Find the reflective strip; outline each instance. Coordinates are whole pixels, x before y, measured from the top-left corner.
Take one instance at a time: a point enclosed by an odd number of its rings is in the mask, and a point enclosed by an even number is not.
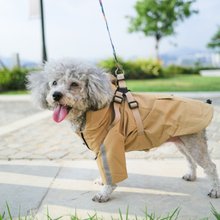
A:
[[[110,171],[108,164],[106,152],[104,144],[102,144],[100,148],[101,155],[102,159],[103,166],[106,179],[106,184],[108,185],[112,185],[112,179]]]

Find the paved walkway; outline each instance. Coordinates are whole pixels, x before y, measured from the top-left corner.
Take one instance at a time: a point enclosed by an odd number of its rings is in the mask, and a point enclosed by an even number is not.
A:
[[[210,199],[206,196],[209,190],[209,184],[201,169],[198,170],[198,181],[191,183],[185,182],[180,178],[185,172],[185,161],[172,144],[167,144],[162,148],[155,149],[147,153],[141,152],[132,152],[127,154],[128,159],[127,163],[128,167],[129,179],[120,184],[109,203],[103,204],[98,204],[91,201],[93,194],[98,191],[100,187],[93,184],[93,180],[99,175],[95,161],[91,160],[94,156],[71,130],[67,122],[56,124],[52,119],[52,113],[47,111],[39,111],[32,106],[28,96],[0,96],[0,215],[6,210],[6,201],[8,202],[13,216],[17,216],[21,207],[21,216],[25,216],[31,213],[36,219],[41,220],[47,219],[46,215],[48,207],[51,218],[56,218],[60,216],[65,216],[61,219],[70,219],[69,214],[77,212],[77,215],[85,219],[96,211],[99,217],[104,217],[109,220],[112,216],[119,220],[119,208],[124,216],[129,205],[129,214],[135,219],[135,215],[143,219],[146,206],[149,213],[156,213],[165,217],[167,213],[173,211],[177,206],[181,208],[180,219],[184,220],[205,218],[214,219],[211,215],[210,202],[219,210],[220,200]],[[213,121],[208,129],[209,149],[219,171],[220,168],[220,93],[204,94],[181,93],[181,96],[194,97],[204,100],[210,97],[214,102],[215,113]]]
[[[52,219],[57,219],[61,216],[65,216],[60,220],[70,220],[70,214],[74,215],[76,213],[82,219],[88,219],[88,215],[92,216],[97,213],[99,219],[103,216],[105,220],[116,219],[121,219],[119,215],[119,208],[125,220],[127,208],[129,208],[129,220],[134,219],[136,215],[139,220],[144,219],[146,209],[149,215],[155,213],[157,217],[166,217],[168,213],[173,212],[176,208],[180,208],[180,212],[178,220],[196,220],[207,219],[212,220],[216,219],[211,215],[211,204],[220,212],[220,199],[210,199],[207,195],[210,189],[209,184],[201,169],[198,170],[198,180],[194,182],[186,182],[179,177],[185,173],[185,161],[181,160],[172,159],[158,160],[130,159],[126,161],[129,174],[129,178],[121,183],[119,185],[113,194],[111,200],[107,203],[96,203],[91,200],[92,196],[101,188],[92,182],[99,175],[95,161],[90,160],[58,161],[37,160],[31,161],[20,160],[6,161],[0,161],[0,213],[6,210],[5,200],[9,204],[12,216],[18,216],[20,206],[20,215],[23,216],[30,214],[35,217],[34,220],[47,220],[47,209]],[[217,167],[220,171],[220,162],[216,160]]]
[[[0,136],[1,140],[0,145],[0,159],[6,159],[10,160],[15,159],[75,159],[90,159],[94,157],[93,153],[87,150],[87,149],[83,144],[80,138],[73,133],[68,123],[64,122],[57,124],[52,119],[52,113],[48,111],[40,111],[33,107],[28,96],[8,97],[0,96]],[[188,96],[196,96],[196,98],[205,99],[210,98],[213,100],[215,108],[215,113],[213,121],[207,130],[208,137],[211,156],[214,158],[220,158],[220,102],[220,93],[214,93],[210,94],[204,93],[200,94],[196,93],[181,93],[181,95]],[[169,157],[174,158],[182,157],[176,149],[170,144],[166,144],[168,147],[153,150],[149,153],[139,152],[132,152],[128,154],[128,158],[165,158]]]

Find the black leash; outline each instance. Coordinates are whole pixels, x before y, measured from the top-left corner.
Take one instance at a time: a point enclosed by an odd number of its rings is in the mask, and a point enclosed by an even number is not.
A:
[[[123,73],[123,69],[118,60],[114,44],[113,43],[113,42],[110,31],[107,19],[105,13],[103,5],[102,0],[99,0],[100,5],[103,16],[105,21],[106,27],[110,41],[113,53],[114,59],[115,59],[115,63],[117,68],[115,72],[115,76],[116,75],[120,73]]]

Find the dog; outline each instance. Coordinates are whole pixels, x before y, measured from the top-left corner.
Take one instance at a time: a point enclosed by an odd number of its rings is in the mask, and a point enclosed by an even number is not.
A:
[[[115,85],[113,78],[103,70],[93,65],[86,64],[78,61],[65,59],[46,63],[41,71],[30,73],[27,78],[28,82],[27,87],[31,92],[34,103],[38,106],[44,109],[49,109],[53,111],[53,118],[56,122],[60,122],[65,119],[70,122],[75,132],[82,137],[88,147],[96,153],[96,158],[101,176],[102,189],[92,199],[96,202],[107,202],[115,188],[117,183],[127,178],[125,156],[125,152],[135,150],[141,150],[145,151],[158,146],[167,141],[174,141],[177,147],[185,156],[189,164],[189,172],[182,177],[187,181],[196,181],[196,165],[201,166],[211,181],[212,187],[208,195],[213,198],[220,198],[220,185],[216,168],[216,165],[212,162],[208,153],[205,130],[212,118],[212,114],[213,110],[211,105],[199,101],[166,95],[133,94],[139,110],[144,129],[139,135],[132,108],[123,100],[119,107],[120,118],[112,127],[112,123],[116,116],[114,110]],[[125,99],[124,94],[121,99]]]

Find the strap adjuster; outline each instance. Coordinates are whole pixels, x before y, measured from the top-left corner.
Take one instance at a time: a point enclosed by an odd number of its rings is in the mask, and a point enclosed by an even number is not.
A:
[[[130,101],[132,102],[128,102],[129,107],[130,109],[134,109],[139,107],[139,105],[137,101]]]
[[[122,74],[117,74],[117,80],[120,81],[125,80],[125,78],[124,73],[120,73]]]
[[[122,103],[124,98],[120,96],[116,95],[114,95],[113,100],[113,102],[120,104]]]

